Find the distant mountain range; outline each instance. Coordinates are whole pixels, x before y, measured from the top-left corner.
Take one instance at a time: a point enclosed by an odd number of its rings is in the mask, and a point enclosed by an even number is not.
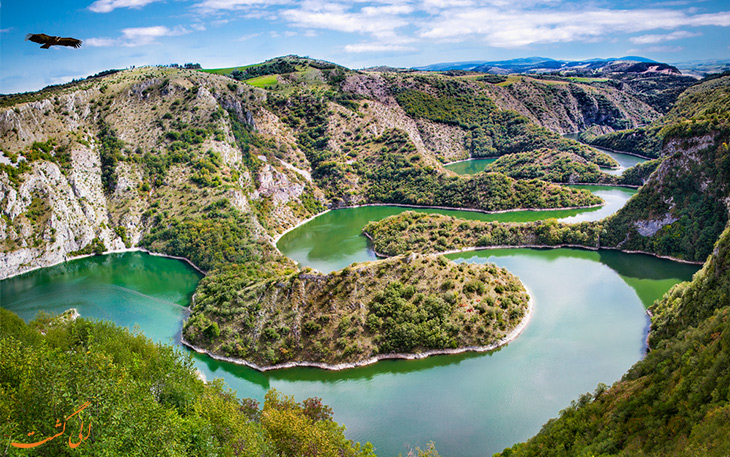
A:
[[[543,57],[533,57],[496,61],[472,61],[440,63],[414,68],[418,70],[433,71],[463,70],[499,74],[526,73],[555,73],[580,75],[585,74],[636,73],[655,72],[678,75],[682,73],[677,67],[638,56],[624,56],[626,57],[601,59],[597,58],[580,61],[559,60]]]

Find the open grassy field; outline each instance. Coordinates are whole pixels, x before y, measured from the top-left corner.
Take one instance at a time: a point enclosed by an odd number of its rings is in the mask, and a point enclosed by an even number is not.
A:
[[[272,85],[277,84],[278,80],[277,75],[263,75],[265,76],[256,77],[245,81],[246,83],[259,88],[264,88]]]

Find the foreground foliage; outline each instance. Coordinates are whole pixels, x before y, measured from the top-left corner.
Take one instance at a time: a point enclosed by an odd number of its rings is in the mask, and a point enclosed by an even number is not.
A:
[[[0,430],[3,437],[3,448],[12,455],[96,456],[105,455],[146,456],[297,456],[306,455],[329,456],[374,456],[372,446],[355,444],[345,438],[343,427],[332,421],[332,410],[316,398],[297,403],[293,398],[272,390],[267,393],[262,409],[254,399],[240,399],[218,379],[207,384],[198,378],[191,357],[170,346],[155,343],[144,337],[110,323],[68,318],[52,319],[44,315],[27,325],[15,314],[0,308]],[[10,442],[29,443],[38,442],[59,432],[55,421],[70,416],[88,401],[90,405],[66,423],[63,435],[30,449],[9,446]],[[68,444],[77,442],[80,427],[85,439],[73,450]]]

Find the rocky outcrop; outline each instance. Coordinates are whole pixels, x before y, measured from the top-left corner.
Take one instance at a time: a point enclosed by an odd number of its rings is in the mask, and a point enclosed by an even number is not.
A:
[[[72,253],[80,250],[90,244],[95,237],[101,240],[108,249],[123,249],[125,244],[110,228],[106,208],[106,199],[102,189],[98,154],[87,148],[79,148],[72,151],[72,168],[66,176],[56,164],[49,162],[34,163],[31,170],[17,190],[11,185],[6,176],[0,175],[0,210],[4,217],[0,219],[0,234],[5,247],[0,254],[0,279],[29,270],[62,262]],[[44,212],[42,225],[35,215],[28,214],[31,206],[40,204]]]

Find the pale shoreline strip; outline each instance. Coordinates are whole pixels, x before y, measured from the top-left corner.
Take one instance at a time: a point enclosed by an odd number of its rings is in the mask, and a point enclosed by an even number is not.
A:
[[[184,261],[204,276],[208,274],[196,265],[190,260],[184,257],[150,251],[145,248],[138,247],[108,250],[100,254],[93,253],[70,257],[68,257],[58,261],[44,265],[37,265],[27,269],[19,271],[0,279],[0,281],[11,278],[40,269],[48,268],[68,262],[93,257],[99,255],[117,254],[131,252],[142,252],[154,256],[164,257]]]
[[[218,355],[206,349],[194,345],[187,341],[181,335],[181,344],[198,353],[206,355],[216,360],[245,366],[261,372],[275,370],[301,367],[316,368],[334,371],[338,371],[366,366],[376,363],[382,360],[417,360],[436,355],[450,355],[471,352],[487,352],[492,351],[513,341],[521,334],[531,320],[534,308],[534,299],[527,287],[523,285],[529,298],[527,313],[516,327],[501,339],[487,346],[468,346],[452,349],[437,349],[416,353],[398,353],[380,354],[365,360],[348,363],[332,364],[306,361],[298,362],[289,362],[266,366],[261,366],[243,359]]]

